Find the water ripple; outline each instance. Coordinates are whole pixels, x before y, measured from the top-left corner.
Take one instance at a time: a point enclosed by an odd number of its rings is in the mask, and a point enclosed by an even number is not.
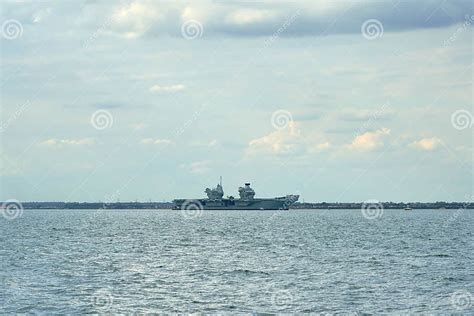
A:
[[[473,212],[467,211],[457,218],[448,222],[451,210],[411,211],[385,210],[381,219],[368,220],[357,210],[268,212],[256,211],[207,211],[199,218],[188,220],[178,212],[164,211],[79,210],[75,211],[25,210],[23,216],[13,221],[0,221],[0,290],[0,314],[29,313],[192,313],[327,313],[360,314],[397,313],[472,314],[474,302],[473,235],[474,219]]]

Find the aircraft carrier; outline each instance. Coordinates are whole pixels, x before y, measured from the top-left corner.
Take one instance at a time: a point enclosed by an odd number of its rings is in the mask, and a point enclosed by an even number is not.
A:
[[[204,191],[207,195],[208,199],[177,199],[173,200],[174,205],[174,209],[189,210],[196,210],[200,209],[209,210],[288,210],[290,206],[298,200],[299,195],[287,195],[283,197],[267,198],[255,198],[255,191],[250,187],[250,183],[245,183],[244,187],[239,187],[238,191],[239,195],[239,199],[232,196],[223,199],[224,193],[221,180],[219,184],[213,189],[208,188]]]

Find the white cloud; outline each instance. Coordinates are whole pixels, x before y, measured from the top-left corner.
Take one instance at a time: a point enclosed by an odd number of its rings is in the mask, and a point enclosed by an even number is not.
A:
[[[303,135],[297,122],[293,121],[288,123],[288,127],[281,130],[277,130],[259,138],[251,140],[246,151],[246,156],[261,155],[288,155],[301,156],[307,154],[315,154],[329,150],[332,146],[330,142],[325,140],[321,135]]]
[[[189,164],[182,164],[180,167],[187,170],[191,173],[194,174],[204,174],[211,170],[210,169],[211,162],[209,160],[205,160],[203,161],[199,161],[193,162]]]
[[[166,145],[174,143],[170,140],[166,139],[161,139],[145,138],[140,141],[141,144],[148,145]]]
[[[269,153],[278,154],[286,154],[293,153],[299,151],[303,148],[303,140],[300,131],[297,129],[296,122],[293,121],[289,123],[288,128],[283,129],[275,131],[271,133],[260,138],[254,139],[250,141],[248,147],[247,154],[252,154],[265,152]]]
[[[348,147],[348,148],[352,150],[363,151],[370,151],[380,147],[384,145],[384,141],[390,134],[390,129],[384,128],[373,132],[367,132],[363,134],[356,136],[352,142]]]
[[[34,23],[38,23],[42,21],[46,18],[51,15],[52,11],[52,9],[51,8],[47,8],[45,9],[41,9],[33,14],[32,18],[32,22]]]
[[[112,28],[119,32],[124,38],[136,38],[142,36],[149,28],[151,26],[161,20],[163,16],[157,6],[150,3],[140,2],[134,2],[130,4],[119,8],[113,13],[111,19],[113,22]]]
[[[213,140],[201,142],[202,141],[194,142],[190,143],[191,146],[202,147],[214,147],[218,145],[219,144],[217,140],[213,139]]]
[[[81,139],[49,139],[42,142],[39,145],[43,147],[52,147],[59,148],[67,146],[86,146],[95,144],[95,140],[92,138],[85,138]]]
[[[417,141],[415,141],[410,144],[410,147],[426,151],[432,151],[436,149],[442,144],[442,140],[438,138],[433,137],[431,138],[424,138]]]
[[[256,23],[263,22],[274,19],[278,16],[277,13],[269,10],[242,9],[240,9],[228,14],[227,21],[233,24],[242,25]]]
[[[211,141],[206,145],[209,147],[213,147],[217,145],[218,144],[217,140],[213,140]]]
[[[181,91],[185,89],[185,86],[181,84],[178,84],[174,85],[164,86],[156,85],[152,86],[149,90],[151,92],[165,92],[172,93]]]
[[[185,7],[182,11],[181,18],[182,22],[185,22],[191,20],[196,20],[202,22],[206,21],[213,15],[211,14],[216,14],[216,12],[211,10],[210,10],[204,6],[195,7],[189,6]]]
[[[142,130],[146,128],[147,126],[147,124],[143,123],[134,123],[136,124],[132,124],[132,127],[133,129],[139,131],[137,130]]]
[[[312,145],[311,151],[315,152],[319,152],[327,150],[331,147],[331,143],[329,142],[322,142],[324,143],[317,144],[313,146]]]

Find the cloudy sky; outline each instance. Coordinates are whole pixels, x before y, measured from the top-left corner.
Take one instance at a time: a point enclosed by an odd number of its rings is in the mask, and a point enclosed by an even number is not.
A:
[[[219,176],[223,176],[225,194],[235,196],[239,185],[249,180],[260,197],[297,193],[306,201],[364,201],[370,199],[386,201],[467,201],[473,198],[473,39],[474,9],[471,1],[333,1],[325,0],[302,2],[250,1],[88,1],[1,1],[1,112],[0,199],[55,201],[166,200],[204,196],[204,188],[215,185]]]

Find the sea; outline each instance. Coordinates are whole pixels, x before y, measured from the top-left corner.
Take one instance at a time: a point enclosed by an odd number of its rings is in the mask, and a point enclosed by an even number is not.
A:
[[[33,313],[49,314],[122,313],[189,313],[250,314],[297,313],[361,315],[366,314],[474,314],[474,210],[382,210],[368,214],[360,210],[228,211],[114,210],[24,210],[12,218],[0,217],[0,314]]]

